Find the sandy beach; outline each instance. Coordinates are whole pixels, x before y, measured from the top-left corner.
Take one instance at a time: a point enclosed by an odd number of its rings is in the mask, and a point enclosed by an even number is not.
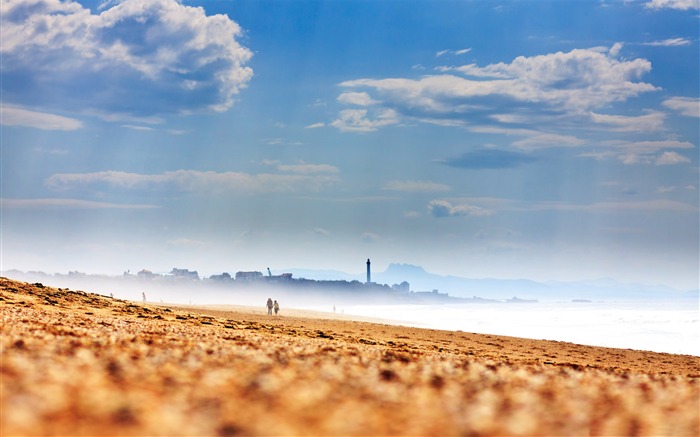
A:
[[[361,320],[343,315],[284,309],[279,316],[268,316],[262,307],[192,307],[125,301],[86,292],[54,288],[0,278],[0,307],[3,317],[0,371],[0,433],[4,436],[53,435],[380,435],[676,435],[695,436],[700,434],[700,357],[585,346],[568,343],[404,327],[377,320]]]

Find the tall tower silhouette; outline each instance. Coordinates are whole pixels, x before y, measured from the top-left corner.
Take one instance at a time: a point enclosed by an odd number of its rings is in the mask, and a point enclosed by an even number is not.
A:
[[[368,257],[366,264],[367,268],[366,269],[366,283],[369,284],[371,283],[371,263],[369,258]]]

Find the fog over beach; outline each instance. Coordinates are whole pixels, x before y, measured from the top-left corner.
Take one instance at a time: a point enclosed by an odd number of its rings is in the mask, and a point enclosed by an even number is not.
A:
[[[700,318],[697,292],[670,291],[665,286],[654,292],[649,288],[635,291],[635,286],[627,284],[589,285],[589,291],[578,282],[573,295],[565,284],[549,285],[526,282],[528,287],[519,291],[517,287],[522,285],[505,281],[498,287],[498,281],[488,280],[489,288],[463,291],[462,296],[472,294],[471,298],[457,297],[452,294],[432,292],[393,292],[385,296],[376,291],[350,288],[352,284],[363,285],[358,281],[333,280],[334,288],[323,288],[324,281],[312,289],[294,285],[293,278],[283,284],[270,282],[260,273],[259,282],[239,284],[234,281],[177,279],[169,275],[140,280],[133,276],[113,277],[79,274],[52,275],[16,272],[3,272],[6,276],[49,285],[92,291],[123,299],[205,307],[241,306],[262,311],[266,298],[273,297],[281,302],[283,315],[287,309],[309,309],[330,315],[334,313],[358,317],[375,319],[403,325],[445,330],[563,341],[587,345],[626,348],[700,356]],[[440,279],[425,272],[428,278]],[[316,272],[319,278],[324,272]]]
[[[700,356],[700,326],[696,300],[661,304],[654,302],[557,303],[501,304],[469,304],[455,305],[351,306],[343,308],[345,314],[386,319],[410,326],[457,331],[503,335],[536,339],[556,340],[588,345],[644,350]],[[323,307],[309,307],[313,309],[323,309]]]

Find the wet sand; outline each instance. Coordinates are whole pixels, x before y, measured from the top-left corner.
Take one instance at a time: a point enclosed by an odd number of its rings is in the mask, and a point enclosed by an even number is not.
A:
[[[358,321],[344,315],[282,309],[281,316],[268,316],[263,308],[169,306],[119,300],[94,294],[28,284],[1,278],[0,283],[0,309],[3,318],[0,357],[0,435],[500,435],[699,435],[700,426],[700,357],[575,345],[570,343],[403,327],[377,321]]]

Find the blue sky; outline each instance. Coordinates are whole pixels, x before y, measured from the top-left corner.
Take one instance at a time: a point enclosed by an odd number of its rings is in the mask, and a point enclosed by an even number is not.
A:
[[[392,262],[417,264],[434,273],[473,277],[574,280],[610,277],[621,280],[697,289],[699,263],[699,5],[697,0],[607,1],[140,1],[75,2],[12,0],[2,2],[2,113],[2,269],[114,273],[145,268],[162,272],[185,266],[206,275],[227,271],[302,268],[336,269],[361,274],[367,257],[379,271]]]

